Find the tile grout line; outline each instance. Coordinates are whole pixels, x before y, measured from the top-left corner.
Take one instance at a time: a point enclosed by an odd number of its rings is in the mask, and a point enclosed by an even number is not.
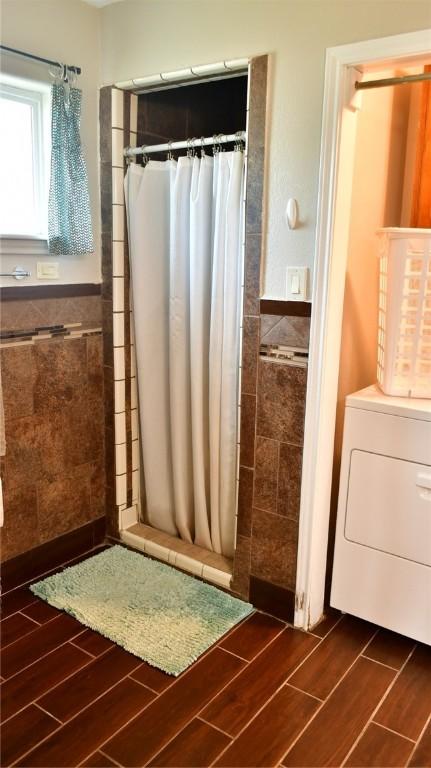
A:
[[[51,692],[57,687],[75,675],[75,674],[89,665],[91,660],[93,661],[96,659],[92,658],[80,667],[52,686],[42,693],[41,693],[39,697],[30,701],[7,718],[1,722],[1,726],[16,715],[22,712],[24,709],[32,704],[36,704],[39,699]],[[48,656],[67,644],[72,645],[71,641],[66,641],[58,646],[50,652],[33,663],[36,664],[40,660]],[[4,680],[5,683],[12,679],[12,677]],[[34,665],[30,665],[24,669],[28,669]]]
[[[51,713],[49,712],[36,701],[34,701],[28,706],[35,706],[51,718],[55,720],[57,722],[62,726],[64,725],[63,721],[62,721],[57,717]],[[58,729],[53,729],[56,730]]]
[[[275,504],[275,509],[277,514],[281,514],[278,512],[279,508],[279,493],[280,471],[280,460],[281,448],[280,450],[281,442],[276,440],[277,446],[277,460],[276,481]]]
[[[330,699],[346,677],[360,656],[359,652],[352,662],[345,671],[331,691],[329,695],[322,702],[321,706],[318,707],[315,712],[304,727],[298,734],[280,761],[280,764],[282,764],[283,760],[289,753],[305,732],[312,722],[317,716],[324,706]],[[377,633],[379,631],[377,630],[370,639],[369,643]]]
[[[240,730],[235,736],[230,735],[233,744],[249,726],[260,714],[286,685],[288,685],[287,681],[303,663],[302,661],[289,675],[288,677],[274,692],[255,713]],[[315,647],[307,654],[306,659],[310,658],[313,652],[320,646],[320,642],[317,642]],[[229,747],[231,745],[227,745],[218,755],[215,759],[218,761]],[[305,694],[304,690],[300,692]],[[209,726],[213,724],[208,722]],[[214,765],[213,761],[212,765]]]
[[[232,744],[236,737],[232,737],[232,735],[223,730],[217,726],[212,724],[203,717],[200,715],[196,715],[195,719],[199,720],[207,725],[212,728],[213,728],[224,735],[224,736],[228,737]]]
[[[83,712],[91,706],[117,685],[123,681],[129,675],[126,675],[115,682],[115,683],[94,699],[68,719],[64,721],[61,721],[55,718],[60,723],[59,728],[55,729],[43,739],[36,744],[30,749],[21,755],[20,755],[18,759],[21,760],[34,750],[38,748],[54,735],[60,732],[62,728],[72,722]],[[95,746],[83,759],[84,761],[94,752],[99,750],[99,746]],[[138,712],[134,717],[141,713],[153,700],[152,700],[147,703],[143,709]],[[38,705],[36,700],[30,703]],[[65,681],[61,681],[58,685],[60,685]],[[46,694],[43,693],[40,698]],[[53,717],[48,711],[46,711],[50,715]],[[78,672],[81,670],[77,670]],[[48,693],[49,691],[45,692]]]
[[[69,638],[63,642],[56,646],[51,650],[43,654],[30,663],[18,670],[12,675],[5,678],[5,682],[11,680],[23,671],[28,669],[39,661],[48,656],[56,650],[64,645],[68,644],[73,639],[83,633],[83,629],[74,634]],[[60,618],[57,616],[45,623],[45,625],[40,625],[38,628],[44,627]],[[32,632],[22,637],[29,637],[27,636],[32,634]],[[69,615],[68,613],[63,615]],[[59,614],[60,616],[64,614]],[[11,646],[7,646],[8,648]]]
[[[221,646],[216,646],[218,647],[225,652],[241,661],[245,662],[247,666],[248,665],[251,664],[249,660],[228,649]]]
[[[202,710],[212,702],[214,698],[222,692],[235,678],[239,676],[244,669],[248,667],[248,665],[244,665],[208,702],[195,713],[192,717],[197,717]],[[170,739],[159,747],[148,759],[147,763],[151,760],[171,743],[175,739],[185,726],[178,729]],[[138,713],[125,724],[115,733],[108,738],[103,744],[104,746],[108,742],[118,733],[142,713]],[[162,697],[166,691],[170,690],[173,686],[173,684],[160,694],[159,694],[158,698]],[[185,677],[194,665],[192,664],[185,672]],[[106,756],[111,757],[107,751]],[[204,657],[201,655],[200,659]],[[221,649],[224,653],[224,649]],[[150,705],[153,702],[149,702]],[[210,648],[209,651],[213,649]]]
[[[323,641],[327,638],[338,625],[344,618],[346,614],[342,614],[328,631],[324,636],[317,635],[313,630],[308,630],[309,634],[311,634]],[[324,618],[321,622],[318,623],[323,623]],[[316,627],[318,626],[317,624]]]
[[[193,717],[199,717],[200,712],[212,703],[212,701],[224,691],[250,664],[240,657],[236,657],[241,661],[245,662],[243,667],[210,699],[201,707]],[[253,657],[253,661],[259,657],[280,635],[284,631],[288,629],[294,630],[288,626],[286,626]],[[180,728],[174,735],[174,736],[161,746],[157,750],[149,759],[150,760],[161,751],[167,747],[170,742],[174,740],[179,733],[184,729]],[[216,648],[226,653],[225,649],[218,645],[210,647],[199,659],[200,660],[207,656],[210,652]],[[159,695],[159,697],[163,696],[166,691],[170,690],[179,678],[178,678]],[[139,713],[119,729],[125,728],[135,717],[138,717]],[[194,665],[192,665],[185,671],[184,675],[185,677]],[[111,735],[103,744],[105,744],[112,739]],[[245,617],[243,624],[250,617]],[[109,757],[109,752],[105,754]],[[236,654],[230,654],[234,656]]]
[[[37,602],[37,599],[35,595],[33,600],[32,600],[27,604],[3,617],[1,619],[2,622],[9,618],[16,615],[16,614],[21,612],[25,609],[33,605]],[[21,587],[17,587],[13,589],[15,590],[11,590],[7,593],[2,594],[2,598],[4,598],[9,594],[10,594],[17,589],[17,590],[22,588]]]
[[[406,764],[408,766],[410,765],[410,761],[417,747],[418,746],[419,746],[422,739],[426,730],[427,730],[428,726],[431,725],[431,713],[430,715],[426,721],[424,726],[418,738],[413,747]]]
[[[99,658],[103,656],[111,650],[111,648],[108,648],[103,651],[99,654],[98,655],[94,655],[71,640],[70,643],[72,645],[79,650],[86,654],[94,661]]]
[[[306,691],[305,691],[298,687],[286,681],[285,686],[293,689],[312,698],[322,704],[325,700],[318,697]]]
[[[154,698],[150,700],[143,708],[139,710],[116,730],[110,734],[108,738],[100,743],[100,745],[94,747],[90,753],[84,757],[84,761],[88,759],[94,751],[100,751],[106,757],[112,760],[123,768],[120,763],[117,762],[115,758],[111,757],[108,753],[103,750],[103,748],[110,740],[116,736],[134,720],[141,716],[143,712],[155,702],[159,698],[160,698],[161,693]],[[121,682],[126,678],[121,678],[123,679],[117,682]],[[143,687],[147,687],[140,683],[138,683]],[[152,689],[146,688],[151,692]],[[85,710],[81,710],[79,714]],[[70,719],[70,723],[74,718]],[[137,683],[139,681],[133,681]]]
[[[24,606],[26,607],[22,608],[14,614],[11,615],[17,615],[17,613],[28,619],[33,622],[36,626],[42,626],[43,623],[48,623],[46,622],[39,622],[35,619],[32,618],[28,616],[24,613],[25,610],[31,606]],[[3,623],[3,621],[7,621],[8,618],[12,618],[10,616],[3,619],[2,619],[1,623]],[[51,619],[47,620],[50,621]]]
[[[417,742],[415,740],[408,737],[389,727],[371,720],[369,724],[373,724],[385,730],[406,740],[411,742],[416,745]]]
[[[199,661],[205,657],[216,648],[218,648],[224,652],[231,655],[245,663],[244,669],[262,653],[268,646],[274,640],[289,626],[284,624],[274,637],[266,643],[260,651],[250,660],[244,658],[225,648],[221,645],[226,639],[232,635],[242,626],[256,613],[261,613],[257,611],[254,613],[247,616],[237,625],[233,627],[212,646],[205,651],[199,658]],[[181,676],[174,678],[170,684],[160,692],[154,691],[159,696],[163,694],[175,684],[179,680]],[[136,682],[146,685],[136,680],[132,676],[133,672],[128,675]],[[186,674],[193,664],[189,666],[182,674]],[[149,688],[149,686],[144,686]]]
[[[120,763],[117,762],[114,758],[110,757],[104,753],[101,749],[96,750],[99,751],[102,755],[108,759],[112,760],[119,768],[123,768]]]
[[[371,722],[376,722],[377,725],[380,724],[373,720],[374,718],[380,708],[394,686],[415,650],[417,646],[416,643],[398,671],[394,676],[392,681],[374,709],[364,727],[343,760],[340,766],[345,766],[345,763],[353,752],[363,735]]]
[[[157,698],[163,693],[167,690],[171,688],[175,680],[163,690],[164,691],[159,692],[152,688],[148,685],[139,680],[138,680],[132,676],[136,670],[135,670],[125,676],[133,682],[138,684],[154,693],[156,698]]]
[[[384,668],[390,669],[398,673],[399,669],[399,668],[385,663],[366,655],[365,653],[360,653],[361,657],[371,661],[373,661],[381,666],[386,667]]]
[[[24,618],[26,618],[34,623],[34,627],[25,632],[17,638],[6,643],[7,644],[1,643],[1,649],[2,651],[8,648],[16,642],[20,640],[20,639],[29,635],[38,628],[43,625],[36,622],[23,614],[19,611],[12,615],[16,616],[16,615],[20,614]],[[7,619],[12,617],[7,617],[0,622],[1,625],[3,622],[9,620]]]

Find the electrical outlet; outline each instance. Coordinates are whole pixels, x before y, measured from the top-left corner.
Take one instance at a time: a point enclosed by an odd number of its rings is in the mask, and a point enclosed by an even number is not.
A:
[[[307,300],[308,284],[308,275],[309,271],[308,267],[288,267],[286,275],[286,299],[293,301],[303,301]]]
[[[37,262],[37,279],[59,279],[59,262]]]

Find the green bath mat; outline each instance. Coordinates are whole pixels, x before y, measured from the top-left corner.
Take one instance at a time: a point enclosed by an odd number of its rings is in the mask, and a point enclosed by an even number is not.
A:
[[[30,588],[33,593],[57,608],[66,611],[83,624],[98,632],[150,664],[176,677],[224,634],[254,610],[252,606],[171,567],[120,546],[114,546],[59,573],[33,584]]]

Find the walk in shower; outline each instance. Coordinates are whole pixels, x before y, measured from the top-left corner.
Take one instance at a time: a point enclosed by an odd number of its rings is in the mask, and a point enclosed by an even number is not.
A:
[[[241,359],[244,294],[244,266],[249,62],[244,60],[216,66],[209,80],[193,75],[179,84],[175,72],[168,89],[165,82],[149,83],[149,78],[101,90],[101,152],[102,220],[109,204],[105,181],[112,191],[112,204],[102,245],[113,253],[107,269],[112,268],[112,392],[114,423],[107,424],[107,437],[115,440],[113,452],[107,444],[107,466],[112,458],[115,469],[115,511],[110,522],[111,534],[144,551],[229,588],[237,539],[238,490],[240,471]],[[105,146],[102,125],[110,109],[113,130]],[[105,342],[105,389],[109,390],[109,339]],[[253,351],[256,366],[259,346]]]

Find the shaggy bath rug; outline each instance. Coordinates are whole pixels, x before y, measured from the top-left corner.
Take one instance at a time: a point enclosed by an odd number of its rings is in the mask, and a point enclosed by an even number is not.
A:
[[[84,625],[93,629],[147,662],[176,677],[231,628],[254,610],[252,606],[169,566],[117,545],[32,585],[30,591],[52,605],[69,613]]]

